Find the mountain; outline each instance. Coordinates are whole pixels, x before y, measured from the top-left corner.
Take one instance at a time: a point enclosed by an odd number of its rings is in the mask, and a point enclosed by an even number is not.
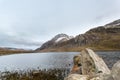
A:
[[[45,43],[39,48],[35,51],[82,51],[80,50],[86,47],[92,48],[94,50],[120,50],[120,19],[118,20],[117,20],[103,26],[101,26],[91,29],[85,33],[84,34],[80,34],[73,38],[68,38],[70,39],[65,38],[65,42],[64,40],[59,42],[56,44],[55,42],[58,38],[54,40],[55,37],[51,40]]]
[[[56,46],[62,43],[63,42],[67,41],[73,38],[72,36],[69,36],[65,34],[59,34],[55,36],[55,37],[48,41],[43,44],[40,48],[36,49],[36,51],[37,51],[49,48]]]

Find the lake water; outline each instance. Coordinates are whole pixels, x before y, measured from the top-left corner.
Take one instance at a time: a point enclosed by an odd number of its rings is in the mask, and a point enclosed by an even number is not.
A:
[[[39,67],[40,69],[59,68],[71,68],[73,64],[73,56],[81,53],[79,52],[51,52],[47,53],[30,53],[24,54],[26,53],[20,54],[16,54],[10,55],[0,56],[0,71],[9,70],[9,71],[18,70],[36,69]],[[120,51],[115,51],[111,52],[95,52],[98,54],[104,59],[107,64],[111,68],[114,63],[118,60],[120,60]]]
[[[52,52],[48,53],[30,53],[24,54],[26,53],[20,54],[16,54],[10,55],[0,56],[0,71],[5,70],[11,70],[9,71],[14,70],[20,70],[33,69],[33,68],[35,69],[39,67],[41,69],[57,68],[68,68],[72,67],[70,66],[72,63],[72,59],[74,55],[79,54],[79,52]]]

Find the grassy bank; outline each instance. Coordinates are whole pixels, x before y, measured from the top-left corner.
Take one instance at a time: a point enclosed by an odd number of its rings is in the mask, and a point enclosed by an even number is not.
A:
[[[11,72],[7,71],[0,73],[0,80],[64,80],[64,77],[67,76],[70,71],[69,69],[51,69],[47,70],[45,69],[43,70],[35,70],[21,71],[17,71]]]

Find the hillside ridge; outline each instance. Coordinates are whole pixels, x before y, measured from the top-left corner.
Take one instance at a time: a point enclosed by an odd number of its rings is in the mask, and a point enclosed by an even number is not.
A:
[[[60,42],[61,43],[57,43],[57,44],[53,41],[52,40],[48,41],[41,46],[41,47],[35,50],[39,52],[40,51],[79,51],[86,47],[89,47],[93,49],[94,50],[120,50],[120,19],[115,21],[114,21],[103,26],[99,26],[95,28],[91,29],[85,33],[84,34],[80,34],[73,38],[70,38]]]

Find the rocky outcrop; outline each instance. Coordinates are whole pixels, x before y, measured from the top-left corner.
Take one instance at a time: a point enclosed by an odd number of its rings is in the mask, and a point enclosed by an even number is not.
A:
[[[114,65],[111,71],[109,69],[105,63],[102,58],[101,58],[90,49],[86,48],[86,49],[82,51],[80,55],[73,56],[75,57],[73,59],[74,65],[71,71],[71,73],[63,80],[120,80],[120,61],[119,61],[116,63]],[[80,71],[82,73],[77,73]]]
[[[104,74],[110,74],[110,71],[105,63],[102,58],[101,58],[90,49],[87,48],[81,52],[81,58],[82,70],[82,74],[85,75],[90,75],[95,76],[93,75],[101,73]]]

